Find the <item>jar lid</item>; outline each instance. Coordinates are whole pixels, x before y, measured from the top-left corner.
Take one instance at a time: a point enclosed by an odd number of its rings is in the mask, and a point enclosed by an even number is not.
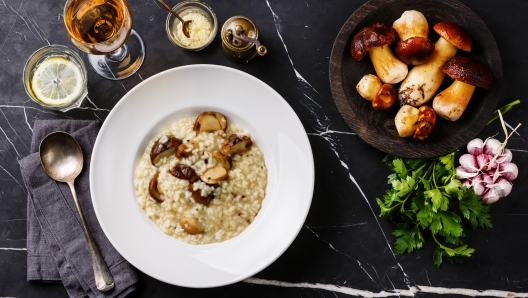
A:
[[[249,18],[241,15],[237,15],[230,18],[223,24],[221,32],[222,43],[231,50],[237,52],[244,52],[249,50],[253,47],[254,43],[246,41],[241,38],[239,34],[242,32],[248,37],[255,39],[258,39],[258,29],[255,23]]]

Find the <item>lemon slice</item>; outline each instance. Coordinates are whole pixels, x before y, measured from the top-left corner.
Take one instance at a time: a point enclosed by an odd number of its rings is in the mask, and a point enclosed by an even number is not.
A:
[[[32,80],[32,89],[36,97],[42,102],[49,105],[58,106],[69,103],[79,96],[83,89],[83,77],[79,68],[76,64],[62,57],[53,57],[42,62],[35,71]]]

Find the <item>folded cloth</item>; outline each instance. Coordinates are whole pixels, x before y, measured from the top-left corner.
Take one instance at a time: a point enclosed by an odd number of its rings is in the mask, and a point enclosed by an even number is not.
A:
[[[27,262],[28,280],[54,282],[62,282],[70,297],[124,297],[135,289],[137,278],[134,268],[116,251],[104,234],[98,222],[92,204],[89,183],[89,171],[92,152],[95,141],[100,128],[100,123],[96,121],[68,120],[36,120],[34,126],[30,155],[19,161],[23,179],[28,191],[27,230],[27,249],[28,257]],[[75,137],[83,151],[84,166],[82,171],[75,181],[76,192],[88,227],[95,242],[114,278],[115,286],[113,290],[103,293],[96,288],[91,258],[85,236],[81,226],[81,221],[68,185],[64,183],[55,182],[46,173],[41,164],[38,151],[40,143],[45,136],[56,131],[68,132]]]

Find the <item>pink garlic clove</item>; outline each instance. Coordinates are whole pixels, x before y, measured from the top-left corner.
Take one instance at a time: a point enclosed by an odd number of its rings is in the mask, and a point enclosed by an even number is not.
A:
[[[487,185],[488,188],[493,189],[494,189],[499,197],[504,197],[510,194],[510,193],[512,189],[512,185],[510,182],[503,178],[498,178],[495,184],[489,185]]]
[[[467,171],[464,167],[460,166],[455,169],[456,174],[456,178],[459,179],[466,179],[474,177],[479,174],[477,173],[471,173]]]
[[[459,159],[459,163],[467,172],[472,173],[477,173],[479,170],[476,157],[474,155],[470,154],[463,154]]]
[[[507,162],[499,165],[498,171],[502,177],[506,179],[507,180],[511,181],[517,178],[518,174],[518,167],[513,163]]]
[[[488,204],[492,204],[498,201],[500,197],[499,196],[493,188],[491,188],[489,189],[483,193],[481,199],[483,203]]]
[[[477,156],[483,153],[484,142],[479,138],[475,138],[477,139],[474,139],[467,144],[467,149],[469,153],[470,154],[476,156]]]
[[[497,158],[497,163],[501,164],[502,163],[511,162],[512,158],[512,152],[508,149],[504,149],[503,153]]]
[[[501,142],[493,138],[488,138],[484,143],[483,153],[488,155],[492,155],[493,156],[500,152],[502,144]]]
[[[485,154],[481,154],[476,157],[476,161],[478,169],[479,170],[485,170],[488,166],[489,163],[491,159],[489,155]]]

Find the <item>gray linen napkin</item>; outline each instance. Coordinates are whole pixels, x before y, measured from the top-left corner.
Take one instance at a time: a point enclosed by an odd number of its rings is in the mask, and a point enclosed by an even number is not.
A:
[[[35,120],[30,156],[19,161],[23,179],[28,191],[27,230],[28,280],[55,282],[62,282],[70,297],[124,297],[135,289],[137,278],[134,268],[116,251],[104,234],[98,222],[93,208],[89,186],[89,175],[90,161],[94,143],[100,128],[100,123],[96,121],[70,120]],[[115,287],[111,292],[102,293],[96,288],[90,255],[77,210],[69,188],[66,183],[57,183],[48,176],[42,167],[38,151],[41,140],[47,135],[56,131],[64,131],[73,135],[83,150],[84,168],[75,182],[78,198],[89,229],[93,238],[114,277]]]

